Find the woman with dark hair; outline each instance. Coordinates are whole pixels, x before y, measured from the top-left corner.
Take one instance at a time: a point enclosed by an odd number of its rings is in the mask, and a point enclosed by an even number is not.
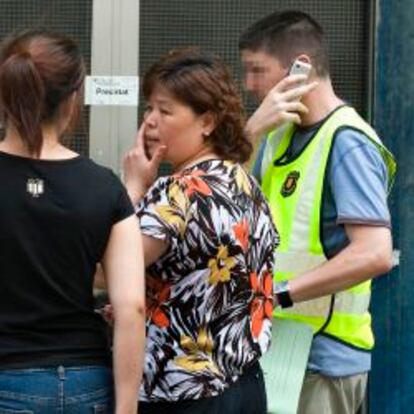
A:
[[[243,131],[242,104],[226,66],[217,58],[206,56],[195,50],[171,52],[150,68],[144,78],[143,89],[147,104],[144,121],[138,133],[136,147],[127,154],[124,167],[128,192],[136,205],[142,231],[147,279],[147,346],[143,382],[140,394],[140,413],[195,413],[258,414],[266,412],[266,398],[262,374],[258,361],[261,355],[268,349],[271,337],[273,253],[278,241],[267,204],[257,184],[240,165],[249,158],[252,148]],[[171,163],[174,174],[155,180],[158,164],[162,159]]]
[[[24,32],[5,41],[0,50],[0,107],[1,121],[5,128],[5,137],[0,143],[0,185],[2,196],[0,207],[0,413],[136,413],[136,390],[139,385],[145,340],[143,264],[140,233],[128,195],[117,177],[109,170],[99,166],[62,145],[61,138],[75,119],[80,110],[85,72],[84,62],[75,43],[64,36],[46,32]],[[110,352],[104,320],[93,309],[93,278],[99,261],[104,267],[115,317],[113,351],[115,390],[115,405]]]

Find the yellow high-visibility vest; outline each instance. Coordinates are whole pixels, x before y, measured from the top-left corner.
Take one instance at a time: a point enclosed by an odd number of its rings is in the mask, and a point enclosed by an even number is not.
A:
[[[351,128],[364,133],[375,145],[383,158],[388,170],[388,183],[390,189],[396,172],[396,164],[392,155],[384,146],[373,129],[351,107],[343,106],[332,113],[319,129],[314,137],[297,157],[291,161],[283,162],[283,155],[289,146],[295,129],[294,125],[288,124],[270,134],[267,139],[262,166],[262,188],[268,199],[276,226],[280,235],[280,244],[276,252],[275,281],[290,280],[323,263],[327,260],[322,246],[321,237],[322,194],[327,165],[335,133],[341,128]],[[315,333],[322,331],[344,342],[363,349],[372,349],[374,341],[371,325],[371,318],[368,308],[370,300],[370,280],[339,293],[295,304],[289,308],[276,308],[274,316],[291,319],[309,324]]]

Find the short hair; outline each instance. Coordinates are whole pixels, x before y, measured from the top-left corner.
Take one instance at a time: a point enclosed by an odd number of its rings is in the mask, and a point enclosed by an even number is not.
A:
[[[298,55],[302,54],[306,54],[310,56],[317,75],[321,77],[325,77],[329,75],[329,62],[326,42],[323,29],[316,20],[304,12],[287,10],[289,11],[275,12],[266,16],[247,28],[241,35],[239,39],[239,50],[263,51],[276,58],[286,67],[290,66]]]
[[[41,124],[53,120],[57,114],[61,103],[65,101],[75,91],[82,90],[85,74],[85,65],[77,45],[72,39],[57,33],[41,30],[29,30],[11,36],[2,43],[0,53],[0,118],[6,127],[10,124],[15,127],[30,153],[39,156],[43,142]],[[81,94],[79,93],[77,103],[72,120],[79,115],[81,104]]]
[[[215,127],[209,136],[204,139],[211,144],[215,152],[222,158],[242,163],[248,160],[252,152],[252,145],[244,132],[244,112],[241,99],[229,70],[222,60],[215,56],[206,54],[197,48],[175,49],[152,65],[143,77],[143,96],[148,100],[156,87],[160,86],[164,88],[183,104],[189,106],[195,114],[200,115],[210,112],[215,120]]]

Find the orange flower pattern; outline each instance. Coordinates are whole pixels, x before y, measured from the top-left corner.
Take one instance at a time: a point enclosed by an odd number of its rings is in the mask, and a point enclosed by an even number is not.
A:
[[[202,194],[206,196],[211,196],[212,192],[205,180],[202,178],[205,173],[201,170],[196,170],[192,172],[191,176],[183,176],[182,178],[185,188],[185,194],[189,197],[194,193]]]
[[[248,245],[248,238],[249,234],[248,221],[245,217],[241,222],[235,224],[233,227],[234,234],[236,238],[242,247],[243,251],[247,251]]]
[[[271,272],[266,271],[260,280],[255,272],[250,272],[250,281],[253,291],[253,299],[250,306],[251,318],[251,330],[254,338],[258,338],[262,332],[263,326],[265,320],[271,319],[273,310],[273,284]]]
[[[271,337],[272,297],[272,280],[274,251],[278,244],[278,235],[272,222],[270,210],[256,182],[240,165],[227,161],[211,160],[202,162],[178,174],[159,178],[137,208],[143,234],[167,241],[167,252],[147,269],[147,343],[145,367],[140,397],[142,401],[170,401],[211,397],[221,393],[250,365],[268,349]]]
[[[146,281],[147,297],[147,308],[146,312],[147,318],[151,319],[154,324],[161,328],[165,328],[169,326],[170,322],[168,312],[168,307],[167,302],[170,296],[170,287],[168,283],[163,283],[155,278],[148,276]]]

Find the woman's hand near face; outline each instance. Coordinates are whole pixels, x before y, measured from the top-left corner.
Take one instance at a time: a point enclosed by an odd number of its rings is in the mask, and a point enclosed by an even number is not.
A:
[[[125,186],[134,205],[135,206],[155,180],[157,176],[159,165],[164,156],[167,149],[166,146],[161,145],[155,149],[148,159],[145,149],[145,130],[146,124],[143,122],[137,133],[135,145],[125,156],[123,162]]]

